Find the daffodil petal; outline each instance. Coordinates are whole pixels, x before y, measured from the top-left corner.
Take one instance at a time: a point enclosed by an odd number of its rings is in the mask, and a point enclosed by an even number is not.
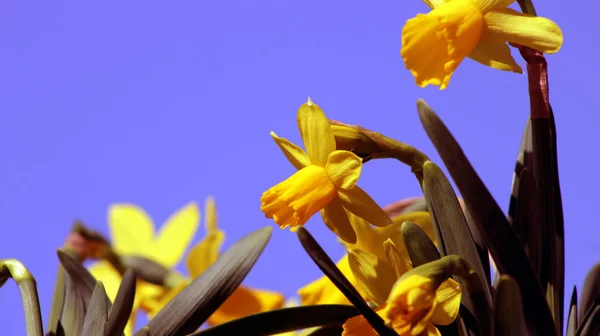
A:
[[[345,190],[338,190],[338,196],[345,208],[354,214],[364,219],[368,222],[376,226],[383,227],[392,223],[392,221],[382,208],[361,188],[356,186],[351,189]]]
[[[441,332],[438,330],[436,326],[430,323],[426,326],[425,335],[428,336],[442,336]]]
[[[332,282],[327,276],[323,275],[323,276],[301,288],[297,291],[302,305],[333,304],[351,304],[348,300]],[[346,254],[335,264],[345,277],[356,287],[356,281],[353,275],[348,262],[348,255]]]
[[[249,315],[281,308],[285,301],[284,296],[277,292],[251,288],[243,286],[239,286],[226,300],[208,319],[209,325],[216,325]]]
[[[413,75],[417,84],[422,87],[429,85],[439,85],[441,90],[447,86],[454,71],[462,61],[475,47],[480,37],[483,25],[483,19],[481,11],[469,0],[455,0],[444,3],[427,14],[419,14],[414,18],[408,20],[402,31],[402,44],[401,55],[407,68]]]
[[[299,170],[305,167],[311,163],[307,153],[298,146],[291,142],[285,138],[278,137],[274,132],[269,133],[273,138],[276,144],[277,144],[288,160],[295,168]]]
[[[363,250],[376,255],[381,256],[371,250],[379,243],[377,234],[374,228],[367,222],[364,219],[357,216],[350,212],[347,212],[348,217],[349,221],[357,236],[357,240],[355,244],[350,244],[342,241],[346,248],[354,248]]]
[[[100,261],[95,263],[88,267],[88,271],[93,275],[96,280],[102,281],[105,290],[108,297],[111,301],[114,301],[120,285],[122,277],[120,273],[107,261]]]
[[[216,206],[213,196],[208,196],[205,202],[205,225],[207,232],[208,233],[209,233],[217,229],[217,217]]]
[[[153,248],[152,255],[152,259],[169,268],[176,266],[181,260],[197,230],[199,222],[200,215],[198,207],[196,203],[190,202],[180,209],[170,217],[162,227]]]
[[[342,336],[376,336],[378,335],[364,317],[363,315],[358,315],[347,320],[343,325],[343,329]]]
[[[485,37],[485,30],[484,35],[480,40],[477,45],[469,55],[468,57],[477,62],[495,69],[506,71],[510,71],[518,73],[523,73],[522,69],[516,62],[514,58],[512,57],[510,48],[505,42]]]
[[[312,163],[323,167],[327,160],[328,155],[336,149],[335,139],[330,125],[322,109],[316,104],[312,102],[309,97],[308,102],[304,104],[299,108],[297,116],[297,121],[304,143],[308,155]]]
[[[352,152],[343,150],[336,150],[329,154],[325,167],[332,182],[340,189],[350,189],[355,186],[360,176],[362,169],[362,159]]]
[[[431,322],[437,325],[447,325],[453,322],[456,318],[460,307],[462,292],[461,286],[453,279],[448,279],[439,286],[436,292],[436,296],[437,304],[431,317]]]
[[[344,208],[338,198],[334,198],[321,212],[322,218],[328,228],[343,240],[351,244],[355,243],[357,239],[356,235],[348,219],[348,216]]]
[[[210,232],[198,243],[190,250],[186,259],[186,264],[190,277],[195,278],[197,277],[205,271],[218,259],[220,250],[225,238],[225,233],[219,229],[215,229],[214,231]]]
[[[541,17],[536,17],[526,14],[521,13],[509,8],[503,8],[490,11],[484,17],[487,28],[504,41],[510,42],[529,47],[544,53],[556,53],[561,47],[563,43],[563,35],[559,26],[551,20]]]
[[[395,272],[386,262],[367,252],[360,250],[348,250],[348,258],[349,264],[354,276],[357,280],[358,288],[367,298],[378,306],[385,303],[392,287],[397,279]]]
[[[428,211],[416,211],[399,215],[392,218],[394,225],[379,229],[383,232],[380,234],[389,236],[401,252],[405,250],[401,230],[402,223],[409,221],[418,225],[435,244],[437,240],[431,216]]]
[[[131,204],[114,204],[109,207],[108,214],[108,222],[112,240],[113,249],[118,253],[124,255],[142,255],[146,256],[150,249],[154,238],[154,226],[152,221],[143,209]]]

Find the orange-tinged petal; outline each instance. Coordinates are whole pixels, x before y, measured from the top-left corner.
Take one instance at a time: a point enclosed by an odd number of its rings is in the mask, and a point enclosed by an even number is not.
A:
[[[433,323],[437,325],[447,325],[453,322],[457,317],[461,302],[462,292],[461,286],[454,279],[448,279],[441,284],[436,291],[436,299],[437,303],[430,320]]]
[[[441,332],[436,328],[434,324],[429,323],[426,328],[426,336],[442,336]]]
[[[509,8],[502,8],[488,12],[484,17],[487,28],[503,41],[512,42],[521,45],[526,46],[544,53],[556,53],[561,47],[563,43],[563,35],[559,26],[551,20],[541,17],[535,17],[527,14],[521,13]]]
[[[468,57],[482,64],[499,70],[516,72],[517,73],[523,73],[522,69],[516,62],[514,58],[512,57],[510,48],[504,41],[496,40],[485,35],[491,35],[485,33],[488,31],[484,29],[483,35],[477,45],[469,55]]]
[[[417,84],[422,87],[429,85],[439,85],[442,90],[448,85],[451,75],[461,62],[475,47],[480,37],[483,25],[483,17],[480,11],[471,0],[452,0],[444,3],[427,14],[419,14],[414,18],[407,20],[402,32],[402,44],[401,55],[407,68],[411,71]]]
[[[359,217],[376,226],[383,227],[392,223],[391,219],[379,205],[363,190],[359,186],[355,186],[351,189],[346,190],[340,189],[337,194],[346,209]]]
[[[363,316],[364,315],[358,315],[351,318],[346,321],[343,325],[343,329],[342,336],[379,336]]]
[[[479,8],[481,12],[487,12],[494,9],[506,7],[513,3],[516,0],[474,0],[474,4]]]
[[[273,218],[276,223],[282,228],[290,226],[296,226],[305,224],[314,214],[328,205],[336,197],[336,187],[330,179],[325,169],[315,165],[310,165],[300,170],[284,181],[264,192],[260,199],[261,203],[261,209],[267,218]]]
[[[277,292],[251,288],[240,285],[232,294],[208,319],[209,324],[214,325],[223,323],[249,315],[281,308],[285,301],[284,296]]]
[[[431,279],[418,275],[413,275],[398,281],[394,286],[389,296],[385,310],[385,320],[387,325],[402,333],[410,333],[410,335],[418,335],[426,329],[437,303],[436,299],[436,293]]]
[[[217,214],[215,201],[213,197],[211,196],[210,196],[206,198],[205,205],[205,225],[207,232],[208,233],[209,233],[217,229]]]
[[[279,137],[273,132],[270,133],[276,143],[282,151],[288,160],[295,168],[299,170],[311,164],[310,159],[305,151],[298,146],[288,140],[284,138]]]
[[[343,150],[337,150],[330,153],[326,163],[325,168],[328,173],[331,180],[339,189],[350,189],[354,187],[360,176],[362,169],[362,159],[352,152]]]
[[[335,139],[329,123],[322,109],[309,98],[307,103],[303,104],[298,110],[297,119],[299,129],[303,139],[306,151],[312,163],[324,167],[329,154],[336,149]]]
[[[197,230],[200,217],[199,209],[195,202],[190,202],[170,216],[160,230],[157,238],[152,250],[152,259],[166,267],[171,268],[177,265],[181,260]]]
[[[351,244],[356,242],[357,238],[356,234],[353,229],[349,221],[348,216],[344,208],[338,198],[334,198],[321,212],[323,220],[329,229],[333,232],[343,240]]]
[[[151,219],[142,208],[130,204],[113,204],[109,207],[108,216],[108,222],[110,231],[112,238],[112,247],[118,253],[124,255],[140,255],[148,257],[151,249],[154,238],[154,225]]]
[[[325,275],[299,289],[297,292],[303,305],[334,304],[351,304],[348,300],[330,280]],[[346,254],[335,264],[342,273],[350,282],[352,284],[356,286],[356,281],[353,275],[348,262],[348,255]]]

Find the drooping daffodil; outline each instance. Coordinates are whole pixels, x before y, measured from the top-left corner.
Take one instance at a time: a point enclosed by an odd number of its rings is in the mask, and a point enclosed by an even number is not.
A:
[[[310,99],[298,109],[297,118],[298,125],[307,152],[296,145],[272,132],[271,135],[286,157],[298,171],[287,179],[264,192],[261,197],[261,209],[267,218],[272,218],[282,228],[291,227],[292,229],[305,224],[319,210],[327,227],[348,243],[356,242],[356,235],[346,215],[346,210],[368,221],[374,225],[382,227],[389,225],[392,221],[389,217],[364,190],[356,185],[362,171],[362,159],[353,153],[345,150],[336,150],[336,142],[330,125],[322,109]]]
[[[225,232],[217,227],[217,218],[215,202],[213,198],[208,198],[206,202],[205,215],[205,221],[206,233],[203,239],[190,250],[186,262],[190,278],[184,278],[179,285],[160,298],[148,303],[150,307],[149,312],[150,318],[157,314],[162,308],[194,279],[199,276],[218,260],[220,254],[220,250],[225,238]],[[208,324],[213,325],[222,323],[248,315],[280,308],[284,305],[285,298],[282,294],[277,292],[253,288],[241,285],[232,294],[208,319]]]
[[[436,288],[430,278],[415,274],[400,280],[393,286],[386,303],[377,308],[376,312],[383,318],[387,326],[393,329],[401,336],[415,336],[419,335],[436,336],[441,336],[440,332],[434,325],[448,325],[456,319],[460,306],[462,290],[459,284],[453,280],[449,279]],[[361,314],[347,320],[344,326],[343,336],[374,336],[378,335],[371,327]]]
[[[192,239],[197,229],[199,221],[199,211],[197,205],[191,202],[175,212],[172,216],[167,219],[156,236],[155,227],[152,220],[144,210],[137,206],[130,204],[114,204],[109,207],[108,216],[108,221],[112,242],[112,248],[119,256],[139,256],[147,258],[169,269],[173,268],[180,262]],[[133,335],[133,329],[137,312],[140,308],[147,309],[146,304],[149,300],[153,300],[165,294],[165,288],[139,280],[136,284],[136,290],[132,313],[125,330],[125,336]],[[96,279],[102,281],[109,298],[114,301],[123,276],[107,261],[102,260],[90,266],[89,270]]]
[[[430,84],[446,88],[453,73],[464,58],[468,57],[482,64],[501,70],[522,73],[522,70],[512,57],[508,42],[529,47],[544,53],[556,53],[563,45],[563,36],[560,27],[549,19],[524,14],[508,7],[515,0],[423,0],[432,10],[427,14],[419,14],[407,21],[402,31],[402,42],[401,55],[407,68],[411,72],[419,86],[424,87]]]
[[[397,278],[396,274],[391,274],[386,278],[381,278],[380,281],[385,281],[389,285],[383,289],[383,294],[374,295],[370,289],[378,286],[380,282],[374,282],[373,286],[362,283],[369,280],[360,271],[356,254],[372,259],[376,264],[378,259],[385,260],[385,264],[391,263],[386,253],[384,243],[389,239],[394,242],[402,261],[409,260],[408,254],[403,243],[401,229],[401,224],[406,221],[414,222],[425,231],[433,241],[435,236],[431,218],[427,211],[417,211],[397,215],[393,217],[393,224],[382,228],[372,226],[363,219],[348,213],[350,222],[357,235],[357,241],[354,245],[343,242],[348,252],[338,261],[337,266],[344,275],[366,300],[377,304],[385,301],[391,285]],[[325,275],[299,289],[298,294],[303,305],[324,304],[351,304],[348,300]],[[377,267],[381,270],[383,262],[379,262]],[[403,268],[407,270],[408,264]]]

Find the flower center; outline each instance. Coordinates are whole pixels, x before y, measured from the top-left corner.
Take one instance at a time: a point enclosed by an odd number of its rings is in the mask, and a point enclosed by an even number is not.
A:
[[[329,177],[325,169],[315,165],[310,165],[303,168],[284,181],[264,192],[261,198],[261,209],[265,214],[266,217],[271,218],[282,228],[290,226],[294,227],[306,223],[310,217],[330,203],[336,195],[336,187]]]

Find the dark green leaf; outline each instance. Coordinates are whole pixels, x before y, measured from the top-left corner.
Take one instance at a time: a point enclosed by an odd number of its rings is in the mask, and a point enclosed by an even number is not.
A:
[[[513,180],[511,192],[511,196],[509,204],[508,217],[509,222],[514,225],[518,215],[517,202],[519,198],[520,180],[521,173],[523,169],[533,170],[533,156],[531,128],[531,122],[529,118],[527,120],[526,126],[522,136],[519,152],[513,174]]]
[[[246,235],[225,252],[219,259],[169,302],[147,325],[153,335],[163,335],[167,336],[184,335],[191,333],[204,323],[208,318],[233,292],[241,283],[258,259],[270,238],[272,233],[272,227],[266,227]],[[141,335],[139,330],[136,335]]]
[[[374,312],[367,304],[359,293],[337,267],[331,259],[325,252],[314,238],[304,227],[300,227],[297,232],[298,237],[303,247],[311,258],[317,265],[320,269],[344,295],[359,311],[365,318],[376,332],[383,336],[389,335],[392,336],[397,336],[397,333],[385,325],[381,317]]]
[[[83,323],[86,313],[87,304],[80,290],[81,285],[76,284],[71,277],[67,273],[65,277],[65,294],[63,310],[59,321],[64,331],[65,335],[81,335],[83,327]],[[88,303],[92,296],[89,296],[87,301]]]
[[[575,334],[577,336],[595,336],[600,335],[600,296],[598,296],[592,304],[585,315],[581,320],[578,328]]]
[[[495,329],[494,336],[528,336],[527,329],[524,321],[522,303],[520,290],[516,282],[509,276],[503,274],[500,278],[495,294],[494,306],[495,324],[494,322]]]
[[[136,279],[134,273],[131,269],[128,269],[124,274],[112,307],[109,313],[105,333],[106,336],[118,336],[122,335],[128,321],[133,306],[136,287]]]
[[[415,223],[408,221],[402,224],[401,228],[404,244],[411,260],[412,266],[416,267],[440,258],[440,253],[434,244],[423,230]]]
[[[578,323],[577,298],[577,289],[574,285],[570,302],[567,322],[566,329],[566,336],[574,336],[576,331],[578,327]]]
[[[133,269],[136,277],[142,280],[155,285],[164,286],[167,278],[170,272],[167,268],[150,259],[140,256],[125,256],[120,259],[125,268]]]
[[[84,307],[88,306],[97,281],[92,274],[85,268],[74,254],[62,249],[58,249],[57,252],[59,259],[62,265],[67,273],[68,277],[72,279],[72,284],[75,288],[79,292],[84,303]]]
[[[525,311],[527,322],[532,324],[538,334],[551,336],[557,334],[557,330],[554,325],[553,318],[535,274],[518,239],[501,210],[473,168],[455,139],[440,119],[423,101],[418,101],[419,114],[424,127],[454,180],[462,196],[482,238],[489,249],[500,272],[510,275],[516,280],[524,295]]]
[[[60,318],[62,314],[65,298],[65,271],[63,267],[59,263],[54,289],[51,306],[50,313],[46,330],[47,330],[47,335],[58,335],[59,333]]]
[[[249,336],[270,335],[331,324],[339,325],[343,324],[346,320],[359,314],[359,312],[355,307],[348,305],[315,305],[311,306],[305,306],[286,308],[250,315],[197,332],[188,336],[215,336],[242,335]]]
[[[97,281],[87,309],[86,315],[83,322],[82,335],[97,336],[104,336],[106,323],[108,316],[108,305],[110,301],[108,299],[103,285],[101,281]]]
[[[325,326],[317,329],[305,336],[338,336],[342,334],[344,330],[342,326],[338,325],[332,325],[328,326]]]
[[[440,248],[444,254],[452,254],[459,255],[465,259],[480,278],[480,282],[487,284],[483,267],[478,251],[456,195],[451,185],[440,168],[434,163],[430,161],[425,163],[423,168],[424,176],[423,190],[439,236]],[[488,285],[483,286],[484,294],[466,292],[463,303],[479,323],[479,334],[489,334],[491,330],[491,294]],[[459,280],[464,286],[464,281]]]

